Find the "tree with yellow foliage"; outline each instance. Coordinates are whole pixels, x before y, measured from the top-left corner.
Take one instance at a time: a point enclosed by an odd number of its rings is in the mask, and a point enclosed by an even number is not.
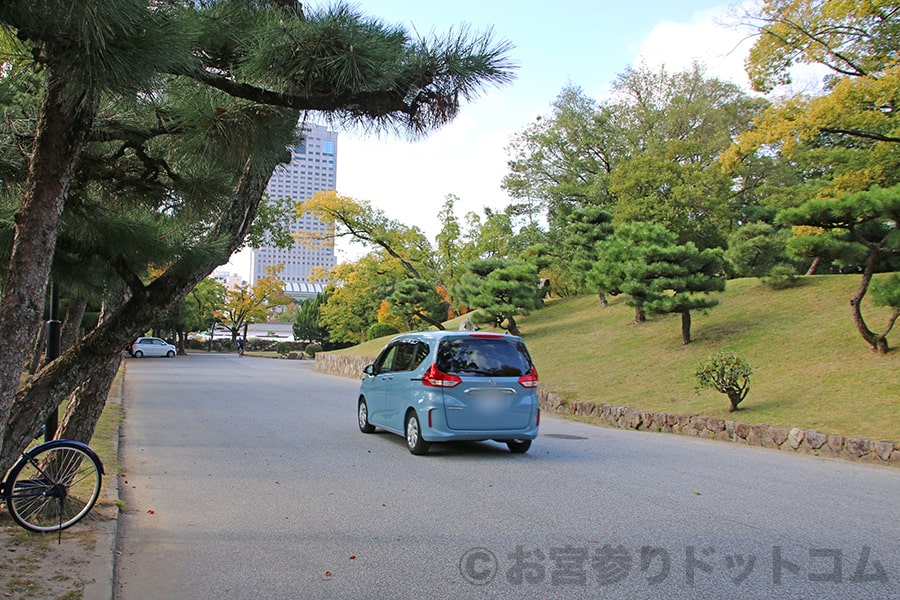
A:
[[[900,13],[895,0],[766,0],[754,15],[745,15],[745,23],[755,28],[759,35],[746,61],[746,69],[756,91],[770,92],[778,85],[792,83],[792,68],[798,65],[820,65],[828,69],[823,93],[816,95],[801,94],[776,102],[757,119],[751,129],[741,134],[738,142],[727,154],[732,163],[740,156],[756,152],[779,153],[791,158],[802,148],[819,155],[820,171],[830,183],[821,195],[863,191],[875,185],[886,187],[900,182],[900,124],[897,113],[900,96],[900,65],[898,53],[900,34]]]
[[[290,303],[290,298],[283,293],[284,281],[277,275],[281,271],[282,265],[266,268],[266,277],[260,279],[253,285],[244,285],[237,288],[226,290],[224,306],[216,315],[231,332],[232,342],[240,335],[242,329],[245,339],[247,326],[253,323],[262,323],[268,321],[278,307]]]

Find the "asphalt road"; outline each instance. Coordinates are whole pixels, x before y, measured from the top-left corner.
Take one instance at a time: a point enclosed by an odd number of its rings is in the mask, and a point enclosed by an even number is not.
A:
[[[115,592],[117,599],[478,598],[900,598],[900,471],[678,436],[608,429],[546,417],[528,455],[514,455],[495,442],[437,445],[424,457],[411,456],[401,438],[383,433],[364,435],[356,429],[355,400],[359,382],[315,373],[309,363],[222,355],[195,354],[173,359],[128,359],[122,451],[126,472],[118,478],[127,511],[120,524]]]

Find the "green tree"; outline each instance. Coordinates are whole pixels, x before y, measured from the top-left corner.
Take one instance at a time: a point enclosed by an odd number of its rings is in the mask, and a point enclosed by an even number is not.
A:
[[[588,279],[599,291],[601,298],[622,293],[624,284],[630,273],[637,268],[633,263],[641,264],[645,262],[644,255],[655,246],[673,246],[676,242],[676,236],[661,226],[649,223],[629,223],[617,227],[611,237],[599,241],[596,246],[597,257],[588,274]],[[646,318],[643,302],[645,297],[639,289],[632,289],[632,295],[627,304],[635,308],[634,323],[643,323]]]
[[[454,118],[463,102],[474,98],[484,86],[511,80],[507,43],[464,29],[443,38],[411,36],[342,4],[306,11],[292,1],[252,2],[221,0],[199,3],[145,3],[135,0],[71,3],[54,0],[46,3],[0,3],[0,23],[6,25],[4,42],[18,45],[5,74],[41,68],[39,94],[43,96],[31,144],[17,147],[10,137],[0,156],[15,154],[27,165],[21,201],[16,203],[15,237],[0,299],[0,339],[9,350],[0,357],[0,467],[7,466],[65,394],[101,372],[114,372],[123,346],[177,304],[193,287],[243,243],[257,212],[270,171],[286,157],[285,147],[296,141],[296,126],[305,110],[346,121],[421,135]],[[18,390],[24,355],[40,324],[49,268],[63,212],[86,197],[69,193],[74,183],[87,191],[95,187],[114,192],[102,198],[126,201],[136,216],[155,215],[162,226],[160,243],[177,230],[180,241],[158,277],[145,279],[146,264],[137,270],[140,251],[105,257],[129,290],[128,300],[82,340]],[[91,168],[75,168],[78,161],[90,158]],[[217,193],[206,193],[212,183]]]
[[[327,295],[321,294],[313,298],[305,300],[301,303],[298,311],[296,311],[292,328],[294,339],[299,340],[324,343],[329,341],[330,339],[327,327],[321,324],[321,307],[327,300]]]
[[[758,222],[745,225],[737,229],[729,236],[727,249],[724,256],[731,273],[736,277],[751,277],[762,278],[767,276],[777,265],[790,265],[790,260],[787,254],[787,241],[790,236],[790,231],[782,228],[777,228],[765,222]]]
[[[786,210],[778,214],[779,222],[790,225],[803,225],[844,233],[844,238],[832,237],[833,242],[846,247],[848,252],[861,251],[865,253],[863,270],[860,285],[850,302],[854,322],[860,334],[875,352],[884,353],[888,351],[887,336],[897,318],[896,311],[889,319],[888,325],[880,332],[874,332],[868,327],[862,313],[862,301],[867,292],[873,276],[889,259],[900,255],[900,235],[897,228],[900,221],[900,185],[887,189],[876,187],[868,191],[846,194],[834,199],[818,199],[809,201],[799,208]],[[890,298],[894,295],[889,289],[881,292],[883,298]]]
[[[538,268],[533,264],[520,260],[506,260],[498,258],[488,258],[474,261],[466,266],[467,271],[462,277],[455,293],[472,309],[478,309],[472,316],[472,322],[476,324],[486,323],[505,330],[514,335],[522,335],[514,317],[526,314],[543,306],[538,277]]]
[[[579,291],[585,290],[591,282],[598,284],[597,289],[602,306],[608,306],[606,294],[614,292],[616,287],[605,281],[600,286],[599,279],[591,279],[590,274],[591,270],[598,260],[598,244],[613,235],[612,214],[598,206],[584,206],[572,210],[569,214],[563,232],[563,253],[561,258]]]
[[[509,173],[504,177],[503,186],[512,197],[519,201],[518,212],[546,215],[552,229],[564,225],[568,207],[595,205],[611,210],[615,202],[609,191],[608,176],[625,150],[613,112],[587,96],[580,87],[571,85],[562,89],[553,103],[550,117],[540,117],[522,132],[514,136],[509,149],[512,156]]]
[[[752,369],[749,363],[734,353],[720,352],[708,358],[699,365],[695,373],[698,380],[697,391],[712,388],[727,395],[730,403],[729,412],[738,411],[738,406],[746,397],[749,392],[750,375],[752,374]]]
[[[642,247],[633,260],[626,262],[622,291],[631,297],[625,302],[655,314],[675,313],[681,315],[682,344],[686,345],[691,342],[691,310],[706,310],[717,305],[718,301],[707,296],[711,292],[723,291],[725,287],[723,252],[719,249],[698,250],[692,242],[681,245],[675,244],[652,244]]]
[[[700,247],[724,246],[726,237],[745,210],[744,202],[757,202],[758,198],[746,192],[743,183],[759,183],[752,173],[742,173],[740,178],[722,170],[719,158],[730,145],[735,134],[747,127],[766,102],[749,96],[734,84],[707,77],[699,65],[682,72],[652,71],[644,67],[626,70],[613,82],[610,98],[600,104],[590,100],[578,89],[565,89],[555,104],[552,116],[540,120],[517,137],[510,149],[514,154],[504,185],[516,199],[546,207],[550,229],[561,229],[571,207],[595,205],[612,212],[615,225],[635,221],[650,221],[661,224],[678,235],[680,241],[693,241]]]
[[[676,243],[674,234],[659,225],[635,223],[618,229],[611,240],[602,243],[601,259],[595,267],[596,277],[607,277],[618,284],[621,291],[629,296],[625,303],[635,308],[635,323],[643,322],[644,311],[657,314],[674,313],[681,315],[681,340],[683,344],[691,343],[691,311],[711,308],[719,302],[705,296],[709,293],[725,290],[725,278],[722,272],[724,261],[721,249],[708,248],[701,251],[691,242],[681,245]]]
[[[408,329],[415,330],[418,322],[424,322],[440,330],[444,329],[442,321],[446,319],[447,313],[447,307],[443,298],[438,294],[435,284],[422,279],[406,279],[397,283],[395,290],[388,299],[392,307],[392,311],[402,316],[407,323]]]

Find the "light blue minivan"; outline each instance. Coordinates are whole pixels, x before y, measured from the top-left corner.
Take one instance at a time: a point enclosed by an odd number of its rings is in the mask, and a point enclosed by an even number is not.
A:
[[[431,443],[460,440],[493,440],[505,443],[512,452],[525,453],[538,434],[540,415],[537,391],[538,375],[522,338],[504,334],[458,331],[428,331],[400,335],[391,340],[372,364],[366,366],[358,398],[358,426],[363,433],[372,433],[376,427],[405,437],[410,452],[417,455],[426,454]]]

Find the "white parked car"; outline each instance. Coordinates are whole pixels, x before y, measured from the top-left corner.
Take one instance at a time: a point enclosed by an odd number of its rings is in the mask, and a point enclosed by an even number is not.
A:
[[[162,339],[154,337],[139,337],[132,346],[131,351],[132,356],[139,358],[146,356],[153,356],[174,357],[177,352],[176,347]]]

